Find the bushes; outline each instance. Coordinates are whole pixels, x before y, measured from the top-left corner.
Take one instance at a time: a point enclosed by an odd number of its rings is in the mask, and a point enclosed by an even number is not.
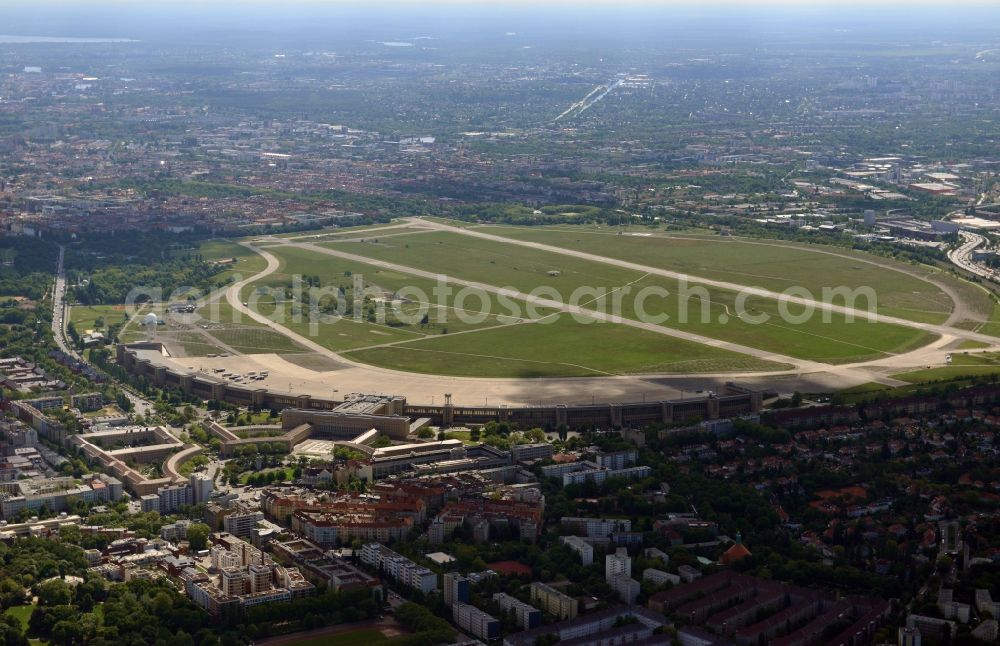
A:
[[[405,603],[396,610],[396,617],[403,625],[414,633],[399,641],[406,646],[430,646],[441,643],[449,643],[455,639],[455,631],[447,621],[435,615],[426,607],[413,603]]]
[[[249,607],[243,625],[252,624],[250,632],[253,636],[294,632],[299,630],[343,623],[361,621],[375,616],[379,608],[368,589],[349,592],[339,592],[329,591],[315,596],[300,598],[289,602],[266,604]]]

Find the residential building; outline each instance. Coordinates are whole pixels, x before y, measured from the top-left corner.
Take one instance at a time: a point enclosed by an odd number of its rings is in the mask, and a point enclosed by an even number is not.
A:
[[[625,574],[616,574],[608,579],[608,582],[618,595],[621,602],[630,606],[634,604],[641,590],[641,584],[630,576]]]
[[[192,487],[188,484],[178,484],[162,487],[156,492],[159,499],[159,512],[164,515],[172,513],[178,510],[183,506],[190,506],[192,503]]]
[[[560,643],[570,643],[574,646],[615,646],[631,643],[639,643],[649,646],[669,646],[670,636],[663,634],[656,634],[657,629],[670,623],[664,616],[641,607],[616,606],[553,624],[540,626],[534,629],[510,634],[504,638],[503,646],[534,646],[539,639],[548,635],[552,635],[558,638]]]
[[[140,508],[143,513],[146,513],[151,511],[160,512],[160,497],[156,494],[147,494],[140,497]]]
[[[443,593],[445,605],[450,607],[458,603],[469,603],[471,586],[470,580],[458,573],[450,572],[443,575]]]
[[[514,462],[525,462],[542,459],[546,459],[552,457],[554,449],[552,445],[548,443],[535,443],[529,444],[513,445],[510,450],[511,457]]]
[[[192,493],[192,504],[200,504],[208,502],[213,491],[213,480],[206,474],[192,474],[189,479],[189,482]]]
[[[630,519],[604,518],[563,517],[560,521],[561,527],[565,530],[590,538],[602,538],[610,536],[614,532],[622,531],[630,533],[632,525]]]
[[[539,604],[545,612],[559,619],[571,619],[576,617],[578,613],[578,601],[544,583],[535,581],[530,585],[531,602]]]
[[[235,509],[233,512],[225,516],[223,520],[223,526],[225,531],[235,536],[242,537],[246,537],[250,536],[257,522],[264,519],[264,514],[260,511],[245,507]]]
[[[582,566],[588,566],[593,563],[594,547],[583,538],[576,536],[561,536],[559,539],[562,544],[566,545],[575,551],[580,555]]]
[[[454,622],[463,630],[485,641],[499,639],[501,626],[500,621],[483,611],[467,603],[457,603],[452,606],[452,614]]]
[[[643,580],[649,581],[655,585],[662,585],[666,583],[670,583],[676,585],[681,582],[680,576],[661,570],[652,568],[647,568],[643,570]]]
[[[615,553],[606,555],[606,560],[605,573],[606,581],[610,582],[612,578],[619,575],[623,575],[627,577],[631,577],[631,559],[626,549],[620,547],[616,549]]]
[[[362,562],[402,584],[420,591],[426,594],[437,590],[437,575],[426,567],[420,566],[386,547],[378,543],[368,543],[362,547],[360,558]]]
[[[540,610],[505,593],[495,593],[492,598],[500,607],[506,613],[513,612],[518,626],[525,630],[534,628],[541,625],[543,617]]]

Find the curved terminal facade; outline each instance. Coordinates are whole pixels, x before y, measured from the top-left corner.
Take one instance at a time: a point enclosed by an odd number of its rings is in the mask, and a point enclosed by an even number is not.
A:
[[[619,428],[659,423],[670,424],[693,418],[708,420],[732,417],[759,412],[762,405],[762,393],[729,384],[723,394],[709,394],[691,398],[645,402],[578,405],[560,404],[515,407],[499,406],[464,406],[452,404],[447,396],[444,405],[413,404],[400,397],[378,398],[381,404],[370,410],[364,405],[364,397],[344,400],[269,390],[230,383],[199,372],[184,371],[138,356],[139,351],[163,351],[159,342],[145,342],[117,346],[117,363],[133,374],[143,376],[159,387],[179,389],[185,393],[208,400],[224,401],[239,406],[310,411],[339,411],[348,414],[425,419],[438,426],[508,422],[530,427],[555,428]],[[366,410],[353,411],[359,406]]]

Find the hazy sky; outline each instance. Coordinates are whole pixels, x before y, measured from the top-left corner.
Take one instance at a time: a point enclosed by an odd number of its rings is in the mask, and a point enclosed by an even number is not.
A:
[[[659,29],[689,34],[705,30],[753,34],[775,29],[828,32],[846,28],[873,33],[920,35],[932,39],[995,39],[1000,18],[999,0],[759,0],[374,0],[342,2],[331,0],[0,0],[3,18],[0,33],[16,35],[121,37],[178,42],[196,37],[203,41],[215,34],[260,33],[288,37],[352,36],[383,30],[378,36],[403,37],[427,30],[467,37],[490,29],[540,34],[565,32],[570,29],[600,34],[642,32],[652,36]]]
[[[44,11],[56,8],[75,10],[97,10],[108,7],[129,11],[139,11],[149,9],[187,9],[191,8],[210,9],[223,9],[252,7],[291,10],[299,8],[316,8],[356,10],[360,8],[403,6],[418,8],[430,5],[445,5],[467,9],[480,8],[565,6],[616,7],[626,6],[650,8],[724,6],[751,7],[811,8],[824,7],[835,8],[847,5],[863,8],[869,8],[910,6],[951,11],[964,6],[995,6],[998,0],[368,0],[362,4],[354,0],[90,0],[0,0],[0,4],[7,9],[24,9]]]

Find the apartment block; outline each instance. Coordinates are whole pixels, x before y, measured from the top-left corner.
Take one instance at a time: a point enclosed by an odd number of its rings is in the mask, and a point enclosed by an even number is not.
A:
[[[589,538],[605,538],[616,532],[630,532],[632,528],[630,519],[596,518],[572,517],[564,517],[560,520],[561,528]]]
[[[246,537],[251,535],[256,524],[260,521],[264,519],[264,514],[260,511],[247,508],[238,508],[223,519],[223,526],[225,531],[235,536],[242,537]]]
[[[541,582],[533,582],[530,587],[531,599],[533,603],[538,603],[545,612],[559,619],[572,619],[578,615],[578,601],[571,597]]]
[[[437,575],[426,567],[420,566],[386,547],[378,543],[368,543],[362,547],[360,557],[362,562],[404,585],[418,590],[426,594],[437,590]]]
[[[631,559],[625,548],[617,548],[614,554],[610,554],[606,555],[606,561],[605,574],[606,580],[610,583],[612,578],[619,575],[623,575],[627,577],[631,577]]]
[[[521,601],[510,595],[503,593],[495,593],[492,598],[506,614],[513,610],[518,626],[524,629],[530,629],[541,625],[543,616],[541,610]]]
[[[580,555],[582,565],[587,566],[592,565],[594,552],[593,546],[584,539],[578,536],[563,536],[559,538],[561,544],[566,545],[575,551]]]
[[[466,603],[456,603],[452,608],[453,621],[463,630],[485,641],[499,639],[501,625],[500,621],[483,611]]]
[[[468,604],[470,601],[471,582],[465,577],[458,573],[450,572],[443,575],[443,593],[445,605],[451,607],[458,603],[463,603]]]

